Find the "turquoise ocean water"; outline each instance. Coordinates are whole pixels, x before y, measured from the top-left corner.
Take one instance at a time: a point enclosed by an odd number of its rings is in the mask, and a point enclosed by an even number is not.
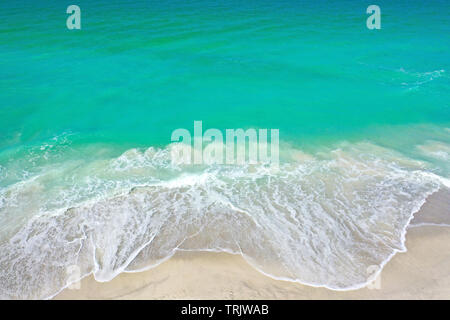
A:
[[[53,296],[72,281],[92,273],[99,281],[108,281],[123,271],[139,271],[159,264],[178,250],[211,250],[242,254],[250,264],[271,277],[339,290],[360,288],[375,275],[366,272],[371,265],[383,266],[396,252],[404,250],[404,234],[409,221],[431,193],[449,186],[450,170],[450,1],[421,1],[268,1],[205,0],[181,1],[76,1],[81,10],[82,30],[66,29],[67,1],[4,1],[0,3],[0,298],[45,298]],[[171,132],[179,127],[192,131],[194,120],[202,120],[204,128],[274,128],[280,131],[280,168],[265,165],[239,166],[175,166],[170,161]],[[381,7],[381,30],[368,30],[366,8],[372,3]]]

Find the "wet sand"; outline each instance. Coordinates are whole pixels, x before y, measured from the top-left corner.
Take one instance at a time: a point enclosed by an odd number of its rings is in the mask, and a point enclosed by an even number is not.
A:
[[[450,210],[448,192],[440,191],[430,197],[420,211],[416,215],[406,235],[407,252],[396,254],[387,264],[376,281],[363,289],[347,291],[335,291],[324,288],[318,288],[291,282],[275,280],[257,271],[244,260],[242,256],[223,253],[199,252],[178,252],[170,259],[155,268],[140,273],[122,273],[110,282],[99,283],[91,275],[57,295],[54,299],[450,299],[450,227],[428,225],[449,217]]]
[[[242,257],[223,253],[179,252],[173,257],[156,268],[141,273],[124,273],[109,282],[103,283],[97,282],[91,275],[79,283],[80,289],[66,289],[54,298],[59,299],[450,299],[450,227],[423,227],[410,228],[407,235],[407,252],[397,254],[386,266],[375,283],[371,285],[372,289],[366,288],[349,291],[334,291],[323,288],[317,288],[284,281],[274,280],[260,273],[247,264]]]

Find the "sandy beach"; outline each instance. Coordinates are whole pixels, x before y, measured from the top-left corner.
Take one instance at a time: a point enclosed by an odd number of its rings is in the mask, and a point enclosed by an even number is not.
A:
[[[431,226],[422,224],[431,223],[438,217],[448,216],[448,193],[441,191],[431,196],[415,217],[406,235],[407,252],[396,254],[387,264],[375,282],[365,288],[348,291],[335,291],[323,288],[317,288],[296,283],[271,279],[254,269],[241,256],[222,253],[200,252],[178,252],[170,259],[153,269],[138,273],[122,273],[110,282],[100,283],[90,276],[57,295],[54,299],[450,299],[450,228],[446,226]]]

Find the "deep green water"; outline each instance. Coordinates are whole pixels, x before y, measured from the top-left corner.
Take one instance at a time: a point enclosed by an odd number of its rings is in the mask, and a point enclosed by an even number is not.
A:
[[[291,238],[280,240],[288,223],[280,218],[269,229],[281,247],[277,247],[270,241],[264,245],[254,245],[266,238],[268,229],[244,238],[224,236],[224,244],[206,237],[187,247],[235,250],[231,242],[239,243],[249,261],[256,267],[274,276],[332,288],[352,288],[365,282],[362,277],[366,265],[384,263],[391,253],[403,248],[401,236],[411,215],[429,194],[447,183],[450,172],[450,1],[285,1],[207,1],[75,1],[81,8],[82,30],[66,30],[67,1],[6,1],[0,4],[0,234],[0,241],[15,236],[21,244],[4,242],[0,262],[0,297],[48,297],[64,286],[64,270],[56,268],[59,280],[47,283],[48,289],[37,290],[35,284],[42,281],[40,265],[63,260],[82,266],[83,274],[93,272],[101,279],[109,279],[126,268],[142,268],[150,261],[169,256],[178,242],[159,224],[135,218],[138,213],[147,217],[150,209],[170,215],[161,219],[169,223],[174,215],[186,229],[176,231],[179,235],[188,234],[200,226],[206,229],[212,219],[206,216],[213,198],[220,194],[233,206],[255,215],[261,224],[272,223],[260,217],[286,211],[308,216],[319,207],[326,211],[292,229]],[[193,120],[202,120],[204,128],[275,128],[280,130],[281,147],[297,156],[291,176],[275,176],[276,189],[264,189],[264,173],[255,187],[252,172],[232,171],[237,183],[227,180],[231,173],[209,168],[169,168],[165,152],[173,130],[180,128],[193,129]],[[328,230],[330,225],[317,226],[317,221],[328,221],[327,215],[346,220],[337,213],[345,211],[364,230],[371,251],[360,255],[371,259],[356,262],[330,279],[321,275],[336,272],[324,269],[335,265],[328,260],[322,266],[308,265],[311,250],[299,238],[311,236],[306,227]],[[86,201],[105,201],[139,186],[144,187],[180,178],[193,172],[196,178],[203,176],[214,191],[208,196],[196,189],[172,191],[186,197],[183,212],[158,200],[151,198],[146,210],[115,203],[114,214],[87,206]],[[106,249],[112,243],[120,243],[100,265],[73,259],[74,254],[37,255],[33,260],[26,254],[45,243],[72,252],[63,239],[55,240],[48,226],[56,224],[68,238],[93,239],[94,247]],[[266,270],[265,258],[272,250],[293,258],[279,263],[293,266],[291,271]],[[381,7],[381,30],[367,30],[365,9],[372,3]],[[67,221],[45,221],[51,214],[85,206],[78,214],[71,230]],[[159,251],[142,253],[142,243],[151,243],[144,235],[158,235],[167,246]],[[341,254],[357,251],[347,233],[332,235],[342,241]],[[88,225],[100,219],[104,229],[78,231],[74,226]],[[25,265],[22,269],[7,273],[13,258]],[[129,217],[118,227],[110,218],[122,215]],[[251,198],[253,194],[267,195],[265,205]],[[20,280],[26,273],[35,279],[24,285]],[[36,232],[43,235],[39,240],[23,240]],[[228,216],[222,227],[232,229],[227,223],[241,218]],[[331,240],[325,237],[313,245],[326,245]],[[384,237],[385,248],[375,241],[375,236]],[[359,200],[345,194],[346,190],[354,190]],[[164,194],[171,185],[151,192]],[[336,278],[342,273],[351,275],[344,279]],[[394,226],[393,230],[386,230],[386,224]],[[145,227],[136,231],[134,224]],[[108,232],[113,239],[103,239]],[[110,231],[125,230],[118,235]],[[318,271],[313,275],[304,269]]]

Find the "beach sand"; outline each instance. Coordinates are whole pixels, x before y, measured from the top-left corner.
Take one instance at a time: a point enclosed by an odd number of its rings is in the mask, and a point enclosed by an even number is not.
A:
[[[223,253],[199,252],[185,252],[179,251],[170,259],[155,268],[140,273],[122,273],[110,282],[99,283],[90,275],[74,286],[80,289],[65,289],[54,299],[450,299],[450,226],[427,226],[423,223],[433,223],[436,217],[448,216],[450,206],[447,206],[449,199],[447,190],[432,195],[427,202],[415,216],[414,222],[422,225],[409,228],[406,237],[407,253],[397,253],[385,267],[375,282],[368,287],[349,291],[335,291],[324,288],[318,288],[285,281],[275,280],[257,271],[246,262],[242,256]]]

